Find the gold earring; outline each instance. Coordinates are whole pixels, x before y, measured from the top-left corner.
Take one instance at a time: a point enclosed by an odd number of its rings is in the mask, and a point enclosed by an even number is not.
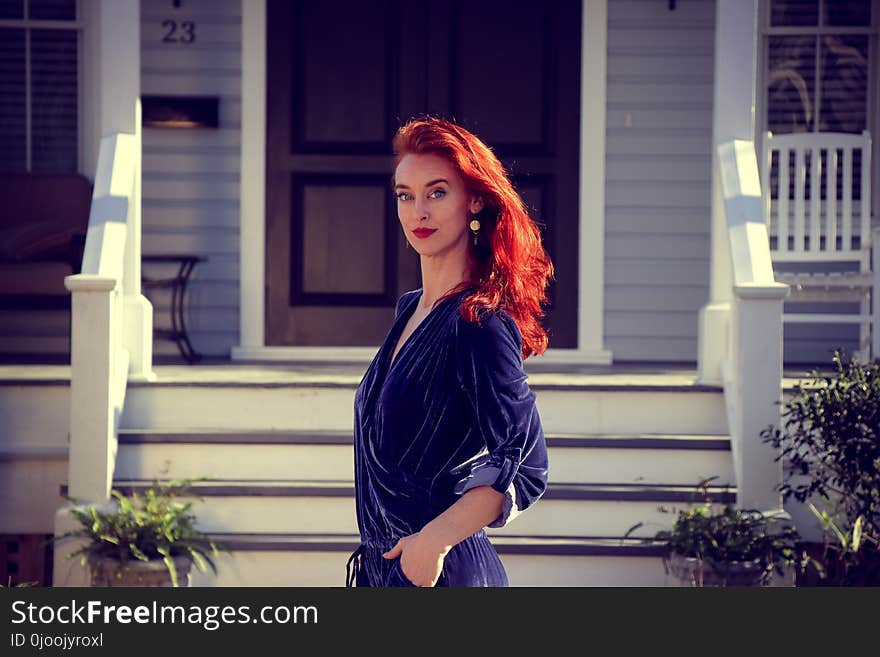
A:
[[[474,239],[474,245],[477,246],[477,239],[479,234],[479,230],[481,226],[480,222],[475,217],[469,224],[470,229],[473,231]],[[476,214],[471,216],[476,217]]]

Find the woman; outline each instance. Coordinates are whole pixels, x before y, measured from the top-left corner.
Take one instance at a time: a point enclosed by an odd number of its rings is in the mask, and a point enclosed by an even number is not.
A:
[[[476,136],[448,121],[423,117],[401,127],[394,140],[395,166],[393,181],[400,223],[409,245],[420,254],[423,286],[399,297],[394,324],[355,393],[355,481],[357,516],[362,543],[348,560],[346,585],[364,586],[507,586],[507,575],[483,527],[502,527],[540,498],[546,487],[548,468],[546,447],[540,418],[522,368],[522,359],[546,350],[548,338],[539,321],[552,266],[540,242],[539,232],[494,154]]]

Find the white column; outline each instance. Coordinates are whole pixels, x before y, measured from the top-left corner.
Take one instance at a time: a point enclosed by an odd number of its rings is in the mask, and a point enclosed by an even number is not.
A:
[[[604,348],[604,307],[605,185],[607,78],[607,0],[583,0],[582,7],[581,64],[582,68],[580,150],[579,239],[578,350],[583,355],[579,360],[602,364],[611,364],[612,353]]]
[[[713,103],[711,235],[710,301],[700,310],[698,345],[698,369],[700,382],[719,385],[722,381],[721,364],[725,348],[725,322],[732,298],[732,268],[717,157],[718,144],[737,139],[753,141],[757,76],[758,0],[717,0],[715,34],[715,54]]]
[[[266,166],[266,51],[267,47],[266,16],[266,0],[242,0],[242,134],[240,190],[240,345],[232,349],[231,358],[253,358],[253,351],[264,348],[265,308],[265,278]]]
[[[100,0],[98,15],[99,45],[98,111],[101,136],[117,132],[136,135],[134,186],[127,219],[128,228],[126,241],[123,285],[125,322],[123,344],[130,354],[129,380],[156,380],[152,368],[153,316],[151,303],[141,294],[141,127],[140,100],[140,0]]]

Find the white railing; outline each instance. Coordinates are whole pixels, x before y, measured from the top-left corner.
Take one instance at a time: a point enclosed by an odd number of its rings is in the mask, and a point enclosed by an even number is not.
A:
[[[782,326],[783,301],[789,292],[789,286],[775,281],[771,260],[769,240],[762,199],[755,146],[751,141],[733,140],[718,144],[717,156],[732,268],[733,297],[727,313],[727,335],[725,352],[721,365],[738,493],[737,506],[762,509],[780,509],[782,505],[778,487],[782,480],[782,464],[776,461],[774,448],[760,440],[760,432],[769,425],[779,426],[782,394]]]
[[[124,347],[125,309],[123,286],[125,249],[133,207],[138,155],[136,135],[116,133],[101,138],[99,155],[81,273],[65,277],[65,286],[72,292],[70,425],[68,494],[76,498],[93,502],[104,502],[109,498],[117,448],[117,430],[126,391],[129,367],[129,351]]]

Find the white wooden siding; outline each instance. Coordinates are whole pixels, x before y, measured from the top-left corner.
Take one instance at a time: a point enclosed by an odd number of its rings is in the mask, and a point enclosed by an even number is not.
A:
[[[207,256],[209,260],[196,266],[188,290],[186,323],[194,348],[204,355],[228,357],[231,346],[238,344],[239,308],[239,178],[241,110],[241,0],[189,0],[175,10],[170,2],[141,1],[141,83],[143,95],[198,95],[219,96],[220,129],[143,129],[143,253],[154,254],[186,252]],[[163,43],[164,20],[194,21],[196,38],[193,44]],[[169,326],[170,294],[152,290],[155,327]],[[180,354],[173,343],[158,339],[153,342],[155,356]],[[161,275],[175,268],[145,263],[144,275]]]
[[[641,360],[696,362],[698,314],[709,294],[710,220],[710,169],[715,2],[711,0],[679,0],[671,11],[668,2],[653,0],[608,0],[608,39],[606,193],[605,340],[616,361]]]

